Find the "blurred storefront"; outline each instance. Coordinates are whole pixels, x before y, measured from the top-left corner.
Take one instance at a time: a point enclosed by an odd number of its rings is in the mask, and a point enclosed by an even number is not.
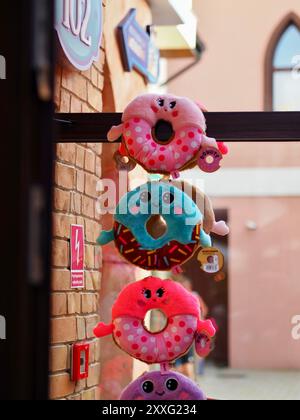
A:
[[[299,208],[300,204],[299,171],[300,147],[298,143],[230,143],[230,153],[220,173],[203,177],[206,192],[213,197],[214,207],[227,210],[231,232],[228,247],[228,272],[226,277],[228,298],[228,307],[223,306],[228,312],[228,336],[229,366],[233,368],[252,369],[300,369],[299,343],[293,339],[291,319],[299,312],[300,292],[298,258],[300,251]],[[280,1],[274,0],[259,1],[215,0],[194,1],[194,6],[199,22],[198,29],[205,46],[205,52],[200,63],[187,74],[169,84],[169,91],[179,95],[186,95],[203,102],[209,111],[227,112],[242,111],[300,111],[300,82],[296,67],[300,54],[300,6],[297,0]],[[170,76],[184,64],[175,60],[169,62]],[[216,282],[213,294],[219,294],[220,283]],[[195,179],[198,174],[189,172],[184,177]],[[197,288],[197,277],[193,283]]]

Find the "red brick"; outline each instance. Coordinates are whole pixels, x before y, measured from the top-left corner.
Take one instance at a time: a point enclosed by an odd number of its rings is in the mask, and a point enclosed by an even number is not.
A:
[[[90,364],[96,363],[100,361],[100,344],[101,340],[97,339],[90,343]]]
[[[76,215],[81,215],[82,213],[82,196],[80,193],[72,192],[71,197],[71,211]]]
[[[53,218],[53,235],[56,237],[64,238],[69,239],[70,237],[71,224],[76,224],[76,220],[75,216],[70,216],[63,214],[54,213]]]
[[[84,168],[85,158],[85,148],[81,146],[77,145],[76,154],[76,166],[77,166],[82,169]]]
[[[92,107],[85,103],[83,103],[82,112],[87,113],[96,113],[97,111],[92,108]]]
[[[93,289],[97,291],[99,291],[101,286],[101,279],[102,275],[101,274],[99,271],[95,271],[91,272],[91,275],[93,283]]]
[[[95,388],[91,388],[93,389],[84,390],[81,395],[82,400],[87,401],[94,401],[95,399]]]
[[[102,152],[102,144],[100,143],[89,143],[88,146],[90,149],[94,151],[97,156],[100,156]]]
[[[55,184],[59,186],[70,190],[74,188],[75,180],[75,169],[69,166],[60,163],[56,163],[55,168]]]
[[[93,173],[95,172],[95,153],[92,151],[88,149],[87,148],[85,155],[85,169],[90,172]]]
[[[67,301],[66,294],[64,293],[56,293],[51,295],[51,314],[54,316],[58,316],[65,315],[67,312]]]
[[[95,267],[95,263],[94,246],[92,245],[86,245],[85,248],[85,265],[87,269],[94,269]]]
[[[78,340],[85,340],[86,338],[86,327],[85,318],[83,317],[78,317],[76,318],[77,326],[77,336]]]
[[[97,88],[98,82],[98,72],[94,66],[92,66],[91,71],[91,80],[94,86]]]
[[[93,199],[85,196],[83,196],[82,205],[82,212],[84,216],[88,217],[93,219],[95,215],[95,206],[96,200]]]
[[[54,97],[55,111],[58,112],[59,112],[60,107],[61,95],[61,85],[62,71],[61,67],[57,66],[56,68],[55,77],[55,82]]]
[[[56,188],[54,188],[54,209],[59,211],[68,212],[69,212],[70,208],[71,197],[71,193],[68,191],[63,190]]]
[[[53,240],[52,253],[53,265],[57,267],[65,267],[69,266],[69,247],[67,242],[62,240],[56,239]]]
[[[105,63],[106,56],[105,58],[105,53],[101,47],[99,58],[100,59],[96,62],[94,62],[94,66],[101,72],[103,72],[103,68]]]
[[[99,90],[103,91],[104,87],[104,81],[105,83],[104,75],[103,75],[100,73],[98,73],[98,78],[97,85]]]
[[[81,301],[82,313],[89,314],[93,313],[97,311],[96,297],[95,294],[89,293],[91,294],[82,294],[81,297]]]
[[[79,73],[75,71],[69,71],[65,69],[63,69],[62,80],[62,86],[68,90],[69,91],[73,93],[81,99],[85,101],[87,100],[87,81],[84,76],[83,76]]]
[[[94,315],[86,317],[86,331],[87,339],[91,339],[94,338],[94,334],[93,331],[99,322],[99,316],[97,315]]]
[[[53,269],[52,272],[52,280],[51,284],[53,292],[54,291],[66,291],[70,289],[70,284],[71,282],[70,277],[71,275],[69,270],[65,270]]]
[[[62,112],[69,113],[70,111],[71,95],[63,89],[61,91],[61,96],[60,107],[59,111]]]
[[[60,143],[58,144],[57,145],[57,158],[62,161],[72,164],[75,164],[76,156],[76,144],[72,143],[68,143],[64,144]]]
[[[91,83],[88,83],[88,102],[93,108],[99,112],[102,112],[103,106],[102,97],[102,93],[99,89],[94,87]]]
[[[87,385],[89,388],[98,385],[100,381],[100,365],[101,364],[97,363],[89,366],[89,376],[87,380]]]
[[[81,395],[79,394],[75,394],[67,398],[67,400],[72,401],[80,401],[81,399]]]
[[[52,342],[54,344],[62,343],[73,342],[75,341],[77,337],[76,330],[76,318],[74,317],[64,317],[60,318],[56,318],[51,320]]]
[[[86,219],[85,222],[85,229],[86,241],[92,243],[96,243],[97,239],[99,236],[101,231],[101,227],[98,222],[92,220]]]
[[[61,373],[63,374],[51,375],[50,378],[50,399],[57,399],[65,397],[74,393],[75,387],[75,383],[71,382],[70,379],[70,375],[66,373]]]
[[[81,72],[82,75],[86,78],[90,80],[91,80],[91,68],[88,68],[90,69]]]
[[[82,111],[82,101],[73,96],[71,98],[71,112],[74,113],[81,113]]]
[[[79,314],[81,311],[81,298],[80,293],[69,293],[67,297],[67,302],[68,314]]]
[[[79,171],[78,169],[77,174],[77,191],[84,193],[85,183],[85,175],[83,171]]]
[[[95,249],[95,269],[100,269],[102,266],[102,248],[100,246],[96,246]]]
[[[87,387],[86,380],[87,379],[82,379],[84,380],[81,380],[77,382],[76,381],[75,389],[75,393],[78,393],[82,391]]]
[[[97,192],[97,186],[98,178],[94,175],[90,174],[86,174],[85,179],[85,194],[91,197],[96,198],[97,198],[99,194]]]
[[[95,172],[97,177],[100,178],[102,177],[102,164],[101,159],[100,157],[96,157],[96,159]]]
[[[56,372],[66,370],[69,368],[69,356],[68,347],[66,346],[55,346],[50,349],[50,371],[52,372]]]

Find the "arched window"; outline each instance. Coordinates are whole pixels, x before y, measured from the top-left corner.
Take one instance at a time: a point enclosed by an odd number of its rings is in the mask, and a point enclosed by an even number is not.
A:
[[[266,109],[276,111],[300,111],[300,18],[294,15],[290,15],[279,27],[274,35],[269,49],[267,67],[267,80],[266,103]]]

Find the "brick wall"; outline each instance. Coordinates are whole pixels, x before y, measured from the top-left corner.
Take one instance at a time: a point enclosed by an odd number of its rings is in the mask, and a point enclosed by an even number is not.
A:
[[[102,165],[101,160],[102,148],[101,144],[85,143],[78,144],[58,144],[56,149],[54,192],[53,227],[53,269],[51,303],[51,325],[52,331],[50,357],[50,399],[99,399],[98,387],[100,371],[100,341],[93,338],[93,328],[99,320],[98,313],[99,292],[101,281],[101,266],[102,262],[101,249],[96,244],[96,239],[100,231],[100,220],[95,211],[96,185],[101,176]],[[102,100],[104,84],[104,72],[105,52],[103,43],[99,62],[95,63],[88,72],[80,72],[57,66],[56,77],[56,102],[57,112],[101,112],[103,107]],[[85,226],[85,289],[76,291],[70,289],[69,250],[70,227],[73,223]],[[70,357],[72,344],[79,341],[87,341],[91,345],[90,356],[89,379],[75,383],[70,381]]]
[[[51,302],[51,329],[50,368],[50,399],[100,399],[100,367],[103,373],[102,378],[109,376],[113,368],[119,372],[119,367],[124,365],[124,358],[118,360],[113,357],[116,347],[112,343],[105,347],[101,341],[102,354],[108,352],[108,359],[100,355],[100,340],[94,339],[92,330],[99,320],[99,303],[111,294],[110,279],[118,273],[124,275],[124,261],[117,257],[112,268],[102,255],[102,250],[95,243],[101,229],[101,225],[110,221],[101,219],[95,212],[97,195],[96,184],[103,177],[109,177],[117,182],[118,174],[113,163],[113,154],[117,146],[86,143],[78,144],[58,144],[56,148],[53,220],[53,268]],[[99,62],[93,64],[92,68],[84,73],[58,64],[56,71],[56,92],[55,99],[57,112],[113,112],[122,109],[130,99],[145,90],[146,86],[143,78],[135,72],[124,73],[115,35],[115,28],[131,7],[138,7],[138,17],[143,24],[149,23],[149,9],[144,0],[105,0],[104,5],[104,34]],[[70,228],[71,224],[82,224],[85,229],[85,276],[86,284],[84,290],[75,291],[70,289],[69,248]],[[72,345],[85,340],[91,344],[89,379],[75,383],[70,381],[70,356]],[[127,266],[127,273],[119,284],[116,293],[120,291],[122,285],[135,280],[136,274],[134,268]],[[132,376],[132,361],[125,355],[126,365],[123,371],[124,384],[128,383]],[[101,287],[102,281],[107,287]],[[122,88],[122,95],[117,94]]]

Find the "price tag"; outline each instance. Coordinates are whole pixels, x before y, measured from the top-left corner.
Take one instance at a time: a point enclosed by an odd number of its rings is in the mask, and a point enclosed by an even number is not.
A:
[[[218,273],[223,269],[224,265],[224,258],[222,253],[216,248],[204,248],[199,252],[198,257],[198,262],[199,260],[201,267],[200,265],[201,270],[208,274],[214,274]]]

